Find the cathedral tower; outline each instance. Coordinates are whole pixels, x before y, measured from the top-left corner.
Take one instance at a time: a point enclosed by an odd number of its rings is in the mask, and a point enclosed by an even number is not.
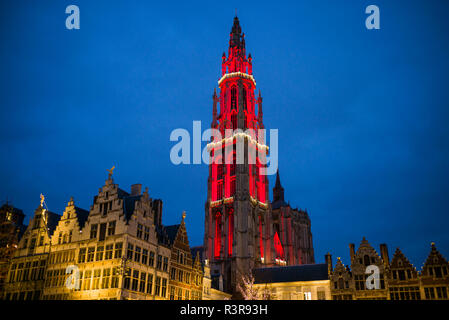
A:
[[[213,93],[213,119],[211,127],[219,131],[222,138],[215,139],[208,145],[211,161],[209,168],[208,195],[206,204],[205,237],[204,243],[207,258],[210,262],[212,277],[220,277],[223,281],[223,290],[230,292],[234,291],[239,274],[246,274],[264,258],[263,234],[264,221],[268,208],[268,181],[264,171],[266,167],[260,159],[266,155],[268,148],[263,141],[263,137],[258,137],[258,130],[263,128],[262,109],[262,95],[255,96],[256,82],[252,74],[252,54],[246,55],[245,36],[241,29],[238,18],[235,17],[230,36],[228,54],[222,53],[222,78],[218,81],[219,94]],[[217,102],[220,108],[218,113]],[[256,104],[258,108],[256,115]]]
[[[223,53],[221,77],[218,82],[219,92],[214,89],[211,128],[214,133],[208,148],[210,155],[207,201],[205,207],[205,236],[204,240],[205,258],[209,260],[213,285],[218,289],[237,294],[236,287],[241,275],[248,275],[254,268],[314,263],[314,258],[310,219],[307,211],[292,208],[284,200],[284,192],[278,172],[273,193],[273,203],[269,202],[268,181],[266,174],[266,157],[269,149],[265,142],[265,135],[259,129],[264,129],[261,93],[255,94],[256,84],[252,71],[252,59],[251,54],[246,55],[245,40],[237,17],[235,17],[230,36],[228,54]]]

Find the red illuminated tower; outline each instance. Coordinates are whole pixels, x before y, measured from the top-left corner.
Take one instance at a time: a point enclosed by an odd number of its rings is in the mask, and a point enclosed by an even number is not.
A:
[[[284,190],[281,185],[278,172],[273,193],[273,203],[269,201],[265,160],[268,150],[263,135],[258,130],[263,128],[262,95],[255,96],[256,82],[252,73],[252,59],[250,54],[246,57],[245,37],[242,33],[238,18],[235,17],[230,36],[228,55],[222,54],[222,74],[218,82],[219,92],[214,91],[213,97],[212,128],[221,133],[218,137],[214,137],[208,145],[211,161],[209,166],[208,195],[205,207],[205,235],[204,242],[205,258],[209,260],[214,287],[229,292],[236,293],[236,283],[241,275],[246,275],[254,268],[314,263],[314,255],[310,219],[307,211],[292,208],[284,200]]]
[[[263,129],[262,96],[255,97],[256,82],[252,74],[252,62],[251,53],[246,57],[245,37],[242,33],[238,18],[235,17],[230,37],[228,55],[222,54],[222,76],[218,82],[220,90],[219,97],[214,91],[213,100],[213,115],[212,128],[219,130],[224,139],[208,144],[212,161],[209,168],[208,197],[206,204],[205,239],[204,243],[207,257],[210,261],[212,276],[222,275],[225,291],[234,291],[238,274],[246,274],[259,263],[264,256],[263,236],[264,220],[269,206],[268,199],[268,179],[263,173],[265,166],[261,164],[261,158],[268,151],[262,136],[258,138],[258,129]],[[236,146],[238,139],[243,143],[243,163],[236,165],[238,153]],[[244,134],[226,134],[226,129],[241,129]],[[217,102],[220,106],[219,114],[217,110]],[[256,104],[258,108],[256,115]]]

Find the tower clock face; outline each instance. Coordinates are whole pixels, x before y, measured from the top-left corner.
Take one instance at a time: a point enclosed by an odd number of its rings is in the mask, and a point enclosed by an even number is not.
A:
[[[225,119],[221,122],[220,127],[220,131],[223,132],[227,129],[232,129],[232,125],[231,121],[230,121],[226,119]]]

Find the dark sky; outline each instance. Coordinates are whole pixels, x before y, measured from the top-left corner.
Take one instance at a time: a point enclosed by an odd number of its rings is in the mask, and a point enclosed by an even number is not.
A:
[[[62,213],[70,196],[74,196],[77,205],[88,209],[107,176],[107,170],[115,164],[114,179],[126,191],[135,182],[149,187],[150,196],[164,200],[163,224],[180,223],[182,210],[187,210],[187,224],[191,245],[202,244],[208,169],[206,165],[173,165],[170,161],[170,132],[178,127],[192,131],[192,120],[202,120],[204,130],[210,124],[212,115],[212,94],[220,75],[222,52],[226,51],[236,7],[246,39],[247,51],[252,53],[254,75],[264,98],[264,121],[267,128],[279,129],[279,158],[281,179],[287,198],[294,207],[307,208],[310,214],[317,262],[323,262],[326,251],[348,263],[348,244],[352,242],[358,246],[364,235],[378,250],[379,243],[388,243],[391,257],[396,247],[400,247],[416,267],[421,268],[433,240],[444,256],[449,259],[449,126],[449,36],[449,1],[323,1],[255,2],[229,1],[85,1],[0,1],[0,151],[0,201],[10,200],[30,216],[39,203],[39,194],[44,192],[49,210]],[[79,5],[81,13],[81,30],[67,30],[65,8],[71,4]],[[379,5],[381,30],[367,30],[365,8],[371,4]],[[275,182],[270,176],[270,190]]]

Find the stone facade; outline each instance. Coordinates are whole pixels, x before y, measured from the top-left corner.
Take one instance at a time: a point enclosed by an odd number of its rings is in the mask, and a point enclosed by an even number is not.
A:
[[[205,227],[204,248],[211,267],[213,285],[222,281],[224,291],[238,295],[236,288],[241,275],[249,274],[252,269],[266,266],[287,265],[314,263],[314,256],[310,220],[307,212],[291,208],[284,200],[278,193],[282,187],[278,185],[274,188],[275,198],[272,204],[269,199],[266,159],[268,148],[265,143],[263,134],[259,134],[259,130],[264,129],[261,93],[255,95],[256,83],[253,76],[251,54],[246,55],[245,40],[237,17],[235,17],[230,36],[228,54],[222,54],[222,75],[218,83],[220,90],[219,95],[214,90],[211,128],[218,133],[208,145],[211,161],[209,168],[208,191],[205,207]],[[220,110],[216,109],[219,103]]]
[[[62,216],[53,213],[44,208],[44,201],[39,205],[10,262],[4,290],[0,293],[2,298],[8,300],[46,299],[51,300],[131,299],[150,300],[182,299],[197,300],[202,299],[203,287],[203,264],[199,256],[192,257],[183,215],[181,224],[173,226],[162,226],[162,201],[149,198],[148,189],[142,192],[141,185],[132,185],[130,194],[119,188],[110,174],[103,187],[99,190],[89,211],[77,207],[73,199],[69,201]]]
[[[383,243],[380,247],[380,256],[368,242],[364,237],[356,253],[354,244],[350,244],[351,266],[345,266],[339,257],[334,269],[332,266],[332,259],[330,254],[325,255],[328,266],[332,300],[427,300],[447,300],[449,289],[449,265],[447,261],[438,251],[433,243],[429,256],[419,273],[398,247],[395,252],[390,263],[387,246]],[[373,288],[369,284],[374,284],[375,279],[367,279],[374,273],[366,268],[378,267],[379,275],[379,281],[378,286]]]

